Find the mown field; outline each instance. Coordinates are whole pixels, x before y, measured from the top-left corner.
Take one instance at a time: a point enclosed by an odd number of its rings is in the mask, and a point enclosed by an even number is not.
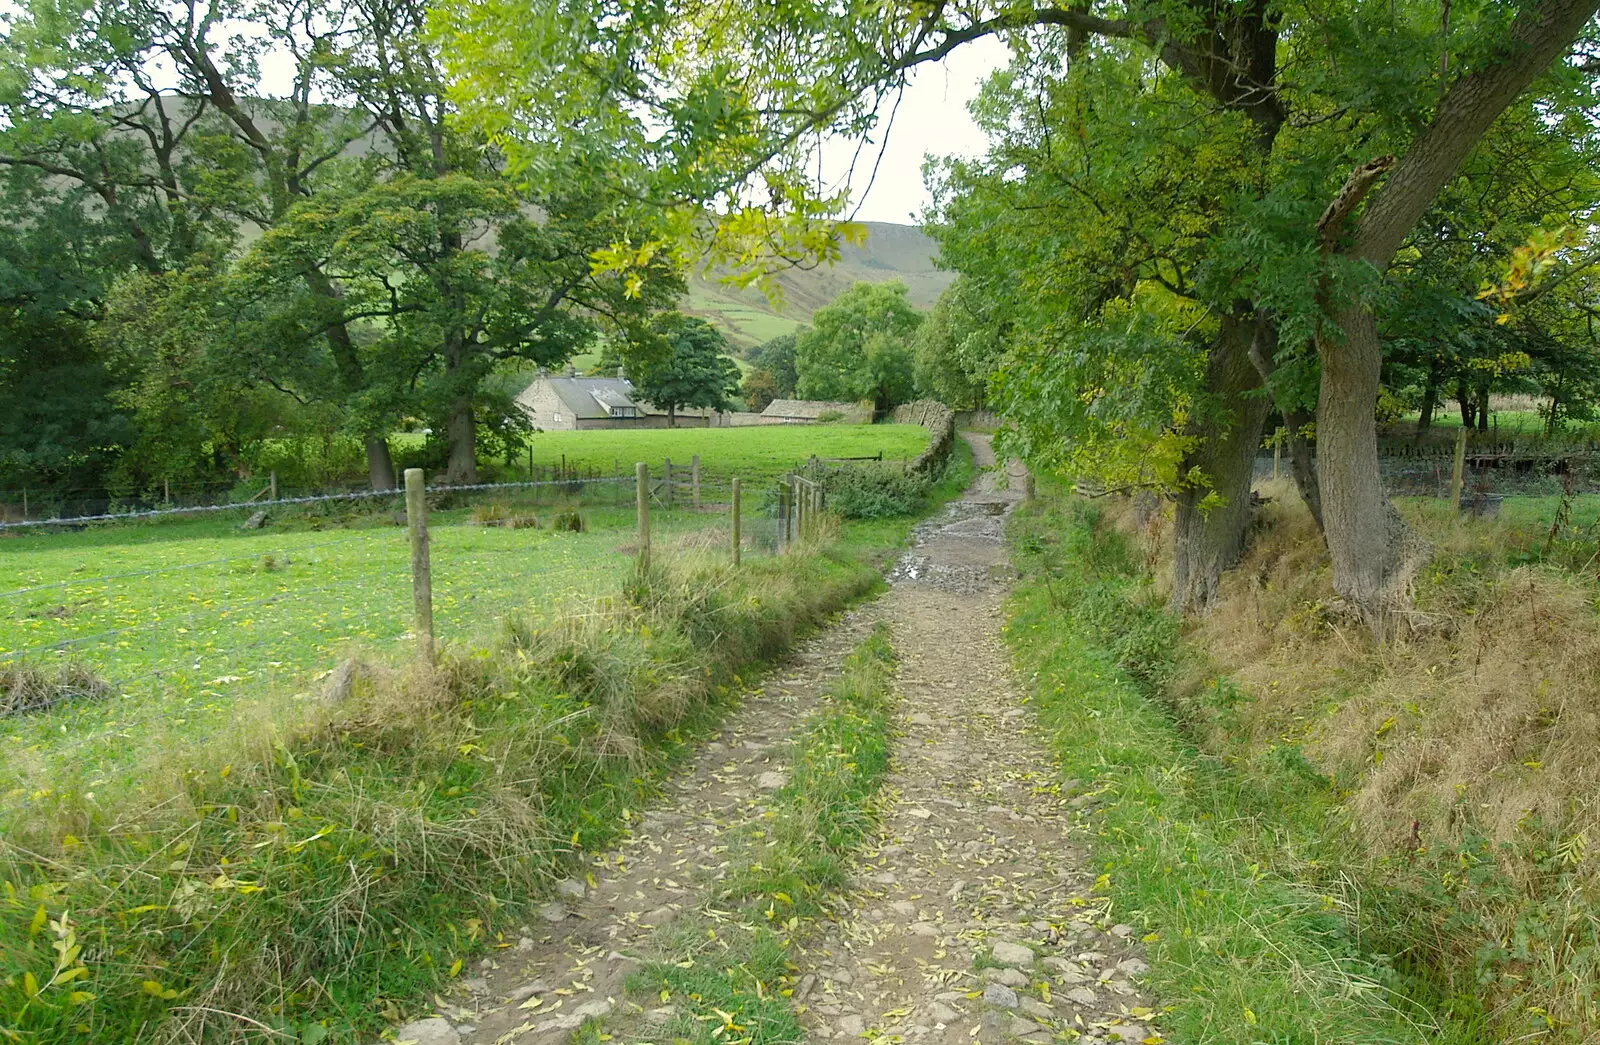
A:
[[[538,433],[534,438],[534,462],[541,467],[559,463],[564,454],[569,466],[611,474],[618,465],[630,473],[634,463],[642,460],[658,475],[666,459],[686,468],[694,454],[700,454],[703,476],[720,480],[738,475],[744,483],[775,478],[814,455],[824,458],[869,456],[882,451],[886,460],[910,460],[927,445],[927,432],[918,425],[870,425],[766,426],[712,429],[696,428],[560,432]]]

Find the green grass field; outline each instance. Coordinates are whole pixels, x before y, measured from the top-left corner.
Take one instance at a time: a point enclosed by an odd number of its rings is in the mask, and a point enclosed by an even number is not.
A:
[[[399,499],[368,502],[341,515],[285,510],[264,531],[241,531],[242,512],[92,527],[76,532],[31,532],[0,540],[0,664],[82,664],[113,684],[116,697],[68,702],[49,711],[0,718],[0,801],[51,787],[90,792],[166,746],[162,739],[222,734],[256,715],[291,716],[296,705],[318,700],[317,677],[354,650],[391,660],[403,654],[411,632],[409,553],[405,528],[393,524]],[[431,545],[436,635],[449,643],[485,637],[512,609],[556,613],[616,588],[633,559],[633,487],[626,483],[597,485],[585,498],[586,534],[480,526],[465,506],[432,514]],[[745,481],[746,538],[759,543],[770,538],[770,522],[759,517],[771,480],[808,455],[853,457],[883,450],[888,460],[911,456],[926,444],[926,431],[916,426],[811,426],[553,433],[541,437],[535,460],[609,472],[617,459],[627,473],[642,458],[659,478],[664,457],[686,466],[694,453],[701,454],[706,513],[685,510],[688,494],[681,490],[676,512],[654,511],[653,531],[662,546],[724,523],[713,504],[725,501],[725,478],[738,473]],[[475,493],[473,500],[536,513],[548,524],[550,490]]]
[[[712,429],[698,428],[545,432],[534,436],[534,463],[541,468],[560,462],[564,454],[569,467],[592,469],[610,475],[617,466],[630,475],[635,462],[643,461],[659,476],[665,458],[686,468],[694,454],[700,454],[703,476],[721,481],[737,474],[745,484],[774,479],[814,454],[823,458],[866,456],[882,451],[886,461],[911,459],[927,445],[927,431],[917,425],[823,425],[819,426],[762,426]]]
[[[802,314],[784,315],[762,308],[760,302],[744,300],[737,292],[718,293],[715,289],[697,283],[692,285],[682,305],[685,313],[701,317],[717,326],[737,349],[752,347],[782,335],[795,332],[806,323]],[[748,365],[741,362],[742,369],[748,370]]]
[[[0,595],[0,663],[81,663],[112,683],[118,694],[105,701],[78,700],[45,712],[0,718],[0,797],[65,783],[91,791],[175,731],[190,738],[227,731],[239,716],[258,713],[265,701],[274,715],[316,698],[316,677],[354,650],[391,660],[404,652],[412,630],[408,534],[384,515],[351,529],[242,532],[217,519],[115,527],[0,542],[0,570],[10,585]],[[430,528],[435,630],[441,641],[462,642],[485,634],[511,610],[557,613],[614,587],[632,562],[632,508],[585,510],[590,532],[579,534],[475,525],[464,510],[437,514]],[[660,542],[720,521],[719,517],[657,510],[652,526]]]

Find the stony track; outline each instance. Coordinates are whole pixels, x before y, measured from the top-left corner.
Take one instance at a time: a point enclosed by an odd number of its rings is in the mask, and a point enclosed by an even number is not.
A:
[[[812,639],[745,698],[720,735],[679,772],[618,848],[595,859],[590,878],[568,880],[517,942],[481,964],[429,1018],[403,1027],[398,1037],[422,1045],[547,1045],[567,1040],[584,1018],[633,1007],[622,987],[651,931],[706,903],[728,865],[726,843],[732,831],[760,814],[764,797],[784,782],[786,745],[847,652],[879,618],[889,622],[900,663],[898,686],[903,721],[877,839],[862,854],[853,892],[801,939],[792,998],[812,1041],[876,1040],[932,1043],[1077,1041],[1086,1044],[1161,1040],[1137,981],[1144,969],[1133,927],[1112,920],[1092,891],[1096,873],[1084,861],[1081,799],[1067,795],[1010,668],[1001,637],[1003,599],[1010,580],[1003,538],[1004,520],[1021,497],[1021,476],[996,467],[985,437],[966,435],[985,471],[963,498],[918,528],[913,548],[892,568],[890,591]]]

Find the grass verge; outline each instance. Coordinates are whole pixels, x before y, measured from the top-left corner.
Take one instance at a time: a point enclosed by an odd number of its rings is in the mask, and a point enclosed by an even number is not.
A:
[[[628,984],[635,995],[653,995],[652,1004],[672,1007],[674,1014],[636,1029],[647,1039],[708,1045],[798,1043],[805,1037],[786,996],[790,993],[789,938],[822,909],[828,895],[846,886],[848,857],[873,828],[873,799],[889,766],[894,658],[885,627],[880,623],[844,662],[842,672],[794,746],[787,784],[773,795],[768,815],[744,828],[735,842],[736,868],[724,882],[710,913],[682,920],[658,934],[651,959]]]
[[[631,582],[629,597],[602,599],[588,613],[551,621],[512,620],[489,644],[448,652],[436,671],[358,670],[343,700],[320,706],[290,726],[244,730],[234,739],[175,753],[162,773],[116,795],[43,796],[0,840],[0,1039],[32,1043],[153,1041],[352,1041],[376,1032],[516,921],[576,851],[604,846],[694,734],[720,714],[739,672],[781,651],[800,632],[880,582],[860,536],[843,543],[731,569],[706,557],[682,556]]]
[[[1340,873],[1345,848],[1337,797],[1291,748],[1281,748],[1245,774],[1199,750],[1160,699],[1180,649],[1177,624],[1148,599],[1134,553],[1090,505],[1046,499],[1019,511],[1013,526],[1022,579],[1013,598],[1005,633],[1068,779],[1094,799],[1095,857],[1102,873],[1099,886],[1122,911],[1120,919],[1146,925],[1151,987],[1168,1005],[1162,1027],[1174,1041],[1217,1043],[1454,1043],[1480,1040],[1473,1025],[1433,1012],[1430,985],[1396,969],[1362,918],[1363,886]]]

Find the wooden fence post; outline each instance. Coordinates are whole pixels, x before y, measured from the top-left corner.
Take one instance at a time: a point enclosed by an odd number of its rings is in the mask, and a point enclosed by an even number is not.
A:
[[[277,476],[275,470],[269,472],[269,500],[275,501],[278,500],[278,491]]]
[[[419,652],[425,664],[433,666],[435,655],[431,593],[431,576],[424,479],[423,470],[409,467],[404,474],[407,518],[410,538],[414,618],[414,626]]]
[[[1274,482],[1278,481],[1280,474],[1282,448],[1284,429],[1280,427],[1274,432],[1273,441],[1273,473],[1272,477]]]
[[[1453,511],[1459,511],[1464,481],[1464,462],[1467,437],[1467,431],[1464,425],[1458,432],[1454,453],[1450,495],[1450,503]]]
[[[733,477],[731,481],[731,515],[732,537],[732,560],[735,567],[740,566],[741,556],[741,494],[740,481],[738,477]]]
[[[665,495],[664,506],[670,511],[673,507],[673,485],[672,464],[669,457],[664,460],[664,473]]]
[[[790,541],[790,509],[791,487],[789,481],[785,478],[779,478],[779,485],[777,535],[777,543],[780,553],[786,549]]]
[[[648,570],[650,565],[649,482],[649,472],[647,464],[639,461],[636,466],[637,534],[639,565],[641,572]]]
[[[691,457],[691,474],[693,506],[697,511],[701,506],[701,486],[700,459],[697,453]]]

